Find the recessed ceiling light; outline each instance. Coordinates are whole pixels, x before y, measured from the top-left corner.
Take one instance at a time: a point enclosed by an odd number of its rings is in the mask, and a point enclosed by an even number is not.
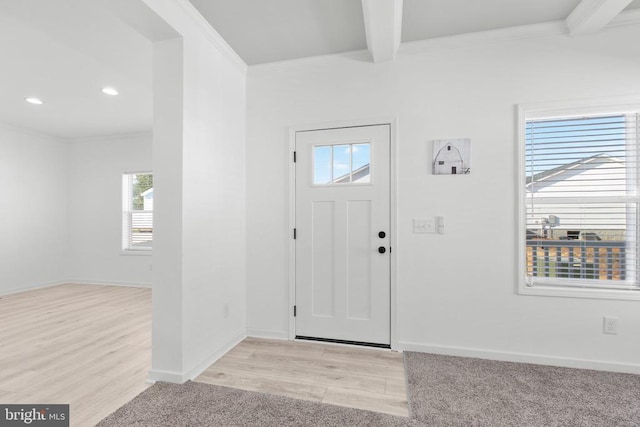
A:
[[[32,104],[38,105],[42,105],[43,103],[44,102],[40,99],[35,97],[29,97],[24,99],[26,100],[26,101]]]
[[[119,94],[119,93],[115,88],[111,87],[104,87],[102,90],[102,92],[108,95],[114,96]]]

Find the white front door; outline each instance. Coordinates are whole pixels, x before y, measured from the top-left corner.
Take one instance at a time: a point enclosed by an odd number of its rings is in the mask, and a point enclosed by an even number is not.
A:
[[[390,125],[369,126],[300,132],[296,132],[296,262],[296,336],[390,345]]]

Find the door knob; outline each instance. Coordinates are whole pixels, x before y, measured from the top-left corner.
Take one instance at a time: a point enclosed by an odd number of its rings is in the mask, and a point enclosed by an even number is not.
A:
[[[378,251],[380,254],[384,254],[386,252],[386,248],[382,246],[381,245],[378,249]]]
[[[378,234],[378,237],[381,238],[381,239],[386,237],[386,233],[384,231],[380,231]]]

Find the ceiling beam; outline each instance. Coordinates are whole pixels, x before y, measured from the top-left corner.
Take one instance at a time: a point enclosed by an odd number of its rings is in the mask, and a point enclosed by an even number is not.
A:
[[[582,0],[566,19],[567,26],[571,35],[579,35],[597,32],[603,28],[624,9],[631,3],[631,0]]]
[[[400,45],[401,40],[402,14],[403,0],[362,0],[367,45],[375,63],[379,62],[392,61]]]

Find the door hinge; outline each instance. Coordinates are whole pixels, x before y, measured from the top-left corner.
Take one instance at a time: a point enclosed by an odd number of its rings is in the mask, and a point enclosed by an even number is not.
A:
[[[293,151],[293,162],[295,163],[297,160],[297,152],[295,151]]]
[[[297,237],[297,230],[295,227],[293,230],[293,239],[295,240]]]
[[[297,306],[294,305],[293,308],[293,316],[296,317],[297,313]]]

